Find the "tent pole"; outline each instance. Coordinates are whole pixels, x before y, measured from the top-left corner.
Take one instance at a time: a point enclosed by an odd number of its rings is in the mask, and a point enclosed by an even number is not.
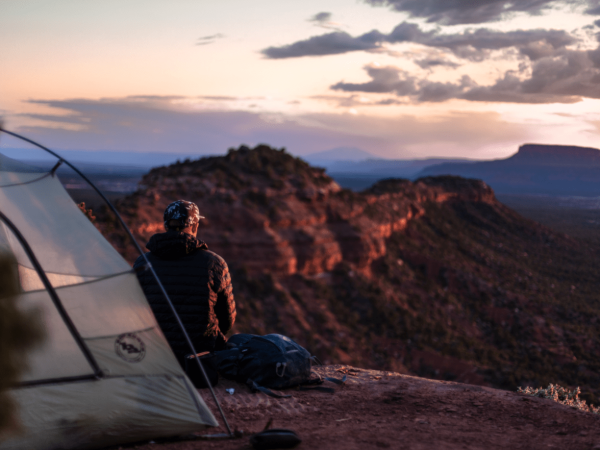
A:
[[[46,147],[34,141],[16,133],[6,130],[0,125],[0,131],[31,144],[49,153],[59,159],[59,162],[63,162],[71,168],[89,184],[97,194],[99,194],[110,209],[115,215],[122,226],[130,238],[139,253],[144,258],[146,270],[150,270],[177,321],[179,326],[183,333],[189,347],[194,355],[198,353],[195,349],[191,340],[167,292],[150,263],[145,254],[137,242],[131,231],[122,218],[116,209],[104,194],[78,169],[68,161]],[[212,396],[225,424],[230,437],[234,436],[220,404],[218,400],[202,364],[199,358],[194,358],[197,362],[206,383],[210,389]],[[52,286],[49,287],[53,290]]]
[[[93,370],[96,378],[103,378],[103,373],[90,350],[85,343],[63,305],[54,288],[47,277],[45,272],[28,243],[18,229],[6,216],[1,210],[0,212],[0,220],[4,222],[16,237],[36,270],[45,288],[48,292],[61,317]]]

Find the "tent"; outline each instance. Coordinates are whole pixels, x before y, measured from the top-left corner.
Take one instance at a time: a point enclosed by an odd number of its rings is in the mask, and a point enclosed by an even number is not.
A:
[[[102,236],[69,196],[53,172],[45,172],[0,155],[0,250],[10,250],[17,258],[22,291],[19,301],[22,308],[37,308],[42,312],[47,331],[46,343],[27,356],[30,368],[21,383],[11,391],[17,402],[23,432],[0,441],[0,449],[91,449],[129,442],[180,435],[218,424],[203,400],[179,366],[154,317],[131,267]]]

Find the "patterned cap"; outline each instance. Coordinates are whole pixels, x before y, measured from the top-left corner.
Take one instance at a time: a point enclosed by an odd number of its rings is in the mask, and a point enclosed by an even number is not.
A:
[[[195,203],[183,200],[178,200],[168,205],[163,216],[165,228],[169,229],[169,221],[174,220],[178,220],[181,224],[180,226],[184,228],[198,223],[200,219],[204,219],[206,217],[200,216],[198,207]]]

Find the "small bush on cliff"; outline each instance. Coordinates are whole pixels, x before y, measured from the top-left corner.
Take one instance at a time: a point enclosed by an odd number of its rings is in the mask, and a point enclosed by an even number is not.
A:
[[[520,386],[517,392],[527,395],[554,400],[559,403],[568,406],[587,412],[590,412],[596,414],[600,414],[600,408],[595,407],[592,405],[587,405],[586,401],[578,398],[581,393],[580,388],[578,387],[571,391],[558,385],[549,384],[546,389],[541,388],[535,389],[527,387],[523,390]]]
[[[86,208],[85,202],[80,202],[82,203],[77,204],[78,207],[87,218],[92,222],[96,221],[96,216],[93,215],[93,212],[91,208]]]

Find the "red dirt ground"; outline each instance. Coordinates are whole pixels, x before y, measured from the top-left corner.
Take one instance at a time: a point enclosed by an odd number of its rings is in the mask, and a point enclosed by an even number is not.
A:
[[[192,450],[196,449],[251,450],[249,440],[250,434],[263,430],[269,419],[274,419],[271,428],[286,428],[294,430],[303,440],[298,449],[332,449],[357,450],[390,448],[411,450],[498,449],[600,449],[600,416],[579,411],[545,399],[528,397],[521,394],[472,385],[431,380],[394,373],[353,368],[349,366],[334,365],[314,368],[320,375],[340,377],[347,372],[349,380],[341,387],[325,381],[325,386],[337,388],[335,394],[293,390],[286,391],[294,397],[286,399],[273,399],[261,393],[252,394],[244,385],[221,379],[215,389],[232,429],[243,430],[243,437],[231,440],[192,440],[150,443],[122,448],[144,450]],[[202,394],[218,421],[222,423],[208,390],[201,390]],[[217,429],[205,429],[200,435],[220,433],[225,431],[222,425]],[[234,387],[235,393],[231,396],[224,389]]]

